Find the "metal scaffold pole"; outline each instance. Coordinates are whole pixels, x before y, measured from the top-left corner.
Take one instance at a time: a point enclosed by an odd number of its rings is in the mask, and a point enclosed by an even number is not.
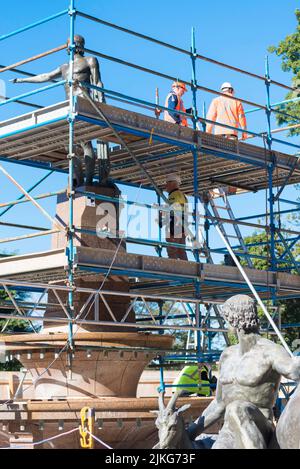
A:
[[[164,393],[165,393],[166,387],[165,387],[164,368],[164,357],[160,355],[159,357],[160,371],[160,383],[159,392]],[[160,301],[158,302],[159,312],[159,317],[160,317],[159,322],[162,326],[164,322],[163,315],[163,308],[164,302]],[[164,331],[160,329],[159,334],[164,334]]]
[[[162,226],[160,218],[161,218],[161,212],[159,212],[159,221],[158,228],[159,232],[158,235],[159,243],[163,242],[162,241]],[[161,243],[157,248],[157,252],[159,257],[162,257],[162,250]],[[161,205],[161,197],[158,193],[157,195],[157,201],[159,208]]]
[[[206,103],[204,102],[203,101],[202,112],[202,119],[203,117],[202,128],[204,132],[206,132],[206,128],[207,126],[205,121],[207,113]]]
[[[270,240],[271,262],[271,269],[275,271],[277,267],[276,265],[275,242],[275,231],[276,233],[274,214],[274,202],[273,187],[273,183],[274,161],[268,164],[268,174],[269,196],[270,223]],[[267,147],[270,152],[272,152],[272,138],[271,117],[272,111],[270,95],[270,84],[271,86],[270,72],[268,56],[266,56],[265,63],[265,73],[266,95],[267,102],[266,107],[266,113],[268,126],[267,131]]]
[[[75,195],[74,186],[74,159],[75,155],[74,150],[75,110],[74,81],[74,67],[75,45],[75,21],[76,17],[75,0],[70,0],[69,10],[70,24],[69,53],[69,114],[68,118],[69,124],[69,151],[68,155],[69,161],[69,176],[68,187],[69,209],[68,242],[68,282],[71,289],[68,295],[68,307],[71,318],[74,318],[74,295],[73,291],[74,283],[74,199]],[[73,336],[73,327],[72,323],[69,323],[69,344],[70,350],[73,350],[74,345]]]
[[[199,198],[198,175],[198,145],[195,144],[193,148],[193,158],[194,180],[194,209],[195,231],[195,240],[197,247],[194,252],[195,254],[196,262],[200,263],[200,258],[198,246],[199,246]],[[191,43],[191,51],[192,73],[191,87],[192,91],[193,107],[192,106],[193,126],[195,133],[197,130],[198,117],[197,102],[197,84],[196,65],[197,55],[195,33],[195,27],[192,28]],[[195,319],[196,327],[200,328],[201,322],[201,312],[200,305],[198,302],[195,306]],[[197,338],[197,353],[198,361],[200,361],[202,353],[201,344],[201,332],[198,330],[196,334]],[[195,295],[198,300],[201,296],[199,279],[195,279]]]

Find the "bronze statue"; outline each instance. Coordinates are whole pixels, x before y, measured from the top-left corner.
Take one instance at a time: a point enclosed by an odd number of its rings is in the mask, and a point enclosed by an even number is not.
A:
[[[276,427],[276,435],[278,443],[281,449],[300,449],[300,386],[298,383],[298,386],[289,400],[283,412],[280,417]]]
[[[84,57],[85,40],[82,36],[76,35],[74,39],[75,44],[74,65],[74,81],[85,82],[103,88],[98,60],[94,57]],[[14,83],[41,83],[53,80],[57,78],[61,78],[66,81],[65,88],[66,97],[69,98],[70,93],[70,89],[68,81],[69,79],[70,63],[65,63],[54,70],[50,72],[27,78],[19,78],[11,80]],[[93,181],[93,176],[95,171],[96,155],[91,142],[81,142],[80,145],[84,153],[85,169],[85,181],[86,185],[91,185]],[[99,149],[99,182],[105,184],[109,175],[109,170],[108,145],[99,141],[98,147]],[[75,173],[75,185],[78,186],[84,183],[81,158],[77,154],[74,165]],[[99,91],[93,90],[90,94],[93,99],[99,102],[105,103],[105,98],[103,93]],[[74,86],[74,96],[83,96],[81,88]],[[70,47],[69,49],[70,40],[68,40],[68,54],[70,54]]]
[[[225,320],[237,331],[239,343],[225,349],[220,359],[219,376],[215,398],[195,423],[190,426],[188,431],[191,440],[224,417],[224,424],[212,449],[266,449],[277,445],[275,438],[275,429],[273,423],[273,409],[282,376],[294,381],[300,380],[300,357],[291,357],[282,346],[264,338],[259,333],[259,324],[256,302],[246,295],[237,295],[226,302],[222,309]]]

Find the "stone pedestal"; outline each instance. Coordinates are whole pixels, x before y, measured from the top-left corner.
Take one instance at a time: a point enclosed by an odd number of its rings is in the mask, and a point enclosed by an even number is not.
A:
[[[115,450],[120,449],[151,449],[158,441],[158,432],[155,424],[156,416],[151,412],[158,409],[158,397],[140,399],[128,398],[103,398],[90,401],[83,399],[70,399],[55,401],[31,401],[20,411],[20,404],[15,406],[14,414],[16,418],[7,423],[9,432],[14,435],[24,440],[32,435],[35,443],[72,430],[77,427],[81,409],[86,406],[94,408],[96,424],[93,434]],[[183,415],[186,425],[201,415],[205,409],[211,402],[211,398],[186,397],[179,399],[177,403],[178,407],[188,404],[191,406]],[[80,449],[80,436],[78,431],[37,446],[34,449]],[[219,433],[219,424],[209,429],[210,434]],[[23,413],[28,413],[30,417],[27,422],[21,421]],[[95,441],[95,449],[106,449],[99,442]],[[24,430],[20,432],[20,422]],[[3,447],[9,446],[6,440]]]
[[[111,201],[99,200],[92,196],[88,196],[76,192],[73,214],[74,225],[78,231],[76,233],[74,239],[74,246],[80,246],[113,250],[117,249],[120,243],[119,230],[119,223],[120,205]],[[106,187],[88,186],[79,187],[77,190],[81,192],[89,193],[117,199],[120,197],[121,193],[115,185]],[[69,220],[69,200],[66,193],[58,195],[57,199],[56,218],[60,223],[67,227]],[[52,249],[58,249],[67,247],[67,236],[62,232],[52,235]],[[100,235],[96,236],[96,231],[108,230],[112,237],[106,238]],[[118,250],[122,252],[126,251],[126,245],[124,240]],[[81,233],[80,230],[87,230]]]
[[[126,252],[126,243],[118,236],[119,230],[119,224],[120,204],[109,201],[97,200],[95,197],[77,193],[74,202],[74,225],[77,230],[74,239],[74,247],[80,246],[105,249],[122,252]],[[105,296],[109,309],[99,296],[95,303],[89,302],[81,318],[88,320],[95,320],[113,322],[114,320],[109,310],[110,309],[117,321],[121,321],[125,315],[130,304],[128,298],[120,296]],[[98,289],[129,293],[129,281],[123,277],[110,276],[103,282],[106,274],[81,273],[75,281],[77,287],[98,290]],[[58,196],[57,203],[56,217],[63,226],[68,226],[69,214],[69,201],[66,193]],[[99,194],[105,197],[119,198],[120,192],[115,185],[106,187],[95,187],[85,186],[77,189],[82,192]],[[68,242],[66,234],[62,232],[52,235],[52,249],[67,248]],[[89,298],[89,294],[74,292],[74,306],[75,316],[79,313],[82,307]],[[114,326],[102,328],[95,325],[85,325],[80,327],[80,331],[106,331],[125,330]],[[65,317],[60,307],[54,306],[48,306],[45,317]],[[66,332],[68,327],[53,323],[46,323],[44,331]],[[48,298],[48,304],[59,304],[54,294],[50,292]],[[136,319],[132,310],[127,317],[126,322],[134,323]],[[60,298],[66,307],[67,304],[67,294],[59,293]],[[103,230],[107,232],[117,237],[106,237],[102,234]],[[96,236],[96,231],[102,232]]]
[[[20,432],[16,432],[11,435],[9,441],[11,450],[12,449],[34,449],[33,440],[33,435],[32,433]]]
[[[76,347],[71,362],[66,350],[62,350],[68,338],[67,334],[62,333],[56,334],[29,334],[4,338],[7,352],[11,352],[11,358],[15,358],[21,362],[23,367],[28,370],[27,378],[31,378],[33,383],[32,392],[32,399],[42,399],[81,398],[94,399],[100,397],[136,397],[138,384],[143,371],[152,359],[156,357],[158,352],[162,355],[172,349],[174,337],[156,334],[126,332],[121,333],[111,332],[96,333],[92,332],[78,333],[75,338]],[[14,344],[14,340],[18,345]]]
[[[47,373],[37,380],[54,358],[54,353],[48,352],[42,353],[33,351],[30,359],[27,358],[28,354],[22,354],[21,358],[23,366],[30,370],[30,374],[32,381],[37,383],[34,386],[34,399],[44,399],[81,398],[114,397],[136,397],[137,388],[140,377],[145,367],[148,365],[149,361],[155,357],[155,353],[126,351],[91,351],[86,350],[82,351],[75,351],[72,363],[72,370],[69,371],[68,358],[66,353],[61,354],[59,358]]]

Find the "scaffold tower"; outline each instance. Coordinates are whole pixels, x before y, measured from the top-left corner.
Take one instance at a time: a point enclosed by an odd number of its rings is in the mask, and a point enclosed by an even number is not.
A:
[[[19,199],[0,203],[0,226],[15,228],[16,235],[0,239],[2,245],[43,237],[51,238],[51,250],[0,257],[0,289],[6,296],[0,303],[0,318],[5,319],[1,339],[5,344],[8,359],[17,358],[28,369],[33,355],[40,364],[35,371],[34,385],[42,399],[53,398],[45,390],[46,376],[55,361],[67,356],[66,377],[67,386],[71,386],[72,374],[91,353],[102,353],[101,366],[106,367],[107,350],[125,360],[127,354],[143,354],[136,371],[135,385],[142,369],[153,359],[161,368],[160,390],[168,390],[164,375],[165,364],[192,362],[216,362],[221,354],[213,345],[215,336],[222,336],[225,344],[229,344],[227,330],[219,307],[234,294],[248,294],[257,300],[268,321],[268,329],[292,355],[284,337],[284,330],[290,325],[276,322],[273,313],[278,301],[298,298],[300,294],[299,262],[294,252],[300,237],[299,230],[287,228],[278,222],[281,216],[299,211],[299,203],[281,197],[286,186],[300,182],[299,145],[275,136],[281,129],[272,129],[271,116],[282,113],[287,100],[272,104],[270,92],[272,85],[288,91],[293,88],[271,79],[268,60],[266,60],[264,75],[259,75],[198,54],[193,28],[190,49],[185,49],[76,10],[75,0],[70,0],[67,9],[0,37],[0,44],[9,38],[20,40],[23,32],[37,29],[62,17],[69,18],[69,45],[53,45],[54,49],[9,65],[1,65],[0,72],[30,77],[34,75],[19,67],[69,48],[69,76],[0,102],[0,108],[5,109],[12,103],[31,109],[0,122],[0,171],[20,192]],[[154,110],[169,111],[165,106],[93,84],[74,80],[75,36],[81,19],[132,36],[187,58],[193,73],[189,81],[85,47],[85,53],[130,69],[133,77],[136,70],[168,81],[181,80],[192,93],[192,113],[177,111],[188,119],[189,126],[185,128],[154,117]],[[259,141],[256,145],[206,133],[205,125],[212,122],[200,115],[199,91],[217,96],[222,92],[200,85],[196,64],[202,61],[247,76],[266,85],[266,102],[261,104],[238,97],[231,97],[247,105],[249,113],[263,111],[266,115],[266,128],[258,132],[247,130],[248,137]],[[190,242],[186,245],[166,242],[163,229],[157,224],[156,236],[145,238],[121,230],[119,223],[114,234],[96,227],[92,213],[106,204],[113,204],[119,217],[123,210],[134,206],[147,213],[155,213],[151,220],[157,220],[162,207],[167,201],[164,191],[166,176],[172,172],[180,172],[182,188],[191,201],[189,217]],[[109,189],[101,187],[98,172],[94,173],[94,184],[76,186],[74,177],[78,150],[84,141],[107,144],[110,166]],[[235,195],[263,191],[267,192],[267,208],[263,213],[236,218],[230,202],[229,186]],[[5,220],[5,214],[32,203],[39,212],[42,221],[38,227]],[[269,258],[253,254],[243,235],[243,229],[262,229],[267,235]],[[35,195],[31,194],[54,173],[68,175],[68,189]],[[55,88],[68,87],[68,99],[45,106],[27,101],[31,96],[37,99]],[[43,170],[43,176],[25,189],[13,174],[16,166]],[[178,331],[196,335],[192,347],[174,352],[169,335]],[[9,320],[22,318],[30,324],[32,333],[23,335],[5,334]],[[169,259],[163,256],[168,245],[186,250],[189,261]],[[45,209],[42,202],[57,198],[55,217]],[[18,398],[17,392],[2,404],[5,411],[1,418],[10,420],[12,415],[6,404]],[[256,270],[253,261],[259,257],[270,264],[270,270]],[[158,201],[154,204],[142,202],[141,194],[147,191]],[[115,395],[128,397],[119,382],[114,384]],[[215,247],[211,240],[212,233],[220,240],[221,247]],[[135,201],[125,197],[126,188],[136,195]],[[102,103],[93,98],[95,92],[106,96]],[[220,263],[225,254],[232,260],[231,265]],[[56,401],[50,411],[59,414],[59,405]],[[126,246],[135,245],[135,253],[127,252]],[[217,189],[219,198],[212,197],[211,189]],[[38,332],[38,322],[43,322],[42,332]],[[45,356],[49,364],[42,372]],[[280,257],[275,249],[282,246]],[[53,395],[60,397],[58,387]],[[24,230],[26,234],[18,235],[18,230]],[[146,338],[154,335],[153,343]],[[150,247],[155,254],[148,255]]]

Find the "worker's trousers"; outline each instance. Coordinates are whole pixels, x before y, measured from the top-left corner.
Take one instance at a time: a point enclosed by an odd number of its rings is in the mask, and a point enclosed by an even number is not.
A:
[[[173,259],[188,260],[186,250],[179,247],[175,247],[169,246],[167,248],[168,258]],[[171,236],[167,238],[166,239],[167,242],[185,245],[186,243],[186,237],[184,233],[181,238]]]

